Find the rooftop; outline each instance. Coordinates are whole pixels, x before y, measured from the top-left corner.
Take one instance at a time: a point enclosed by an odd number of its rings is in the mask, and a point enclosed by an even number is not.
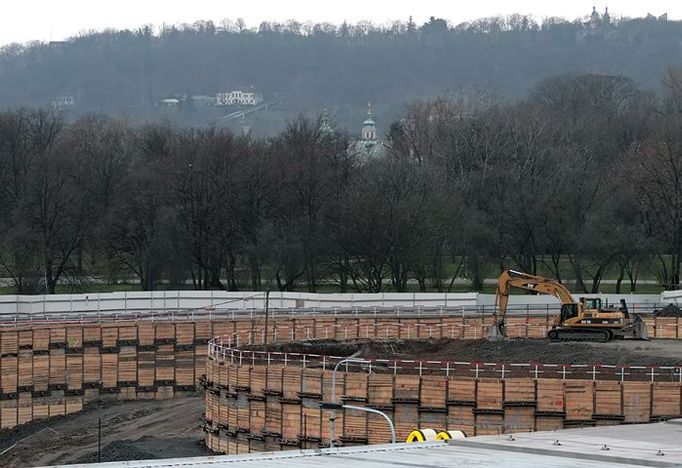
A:
[[[340,448],[258,453],[243,455],[105,463],[86,465],[67,465],[71,468],[82,467],[116,468],[207,467],[301,467],[346,468],[350,466],[361,468],[384,468],[388,466],[413,467],[417,468],[464,466],[491,467],[524,467],[533,466],[565,468],[585,468],[597,466],[626,467],[638,466],[669,467],[682,466],[682,419],[661,423],[596,427],[590,428],[515,434],[511,437],[507,435],[482,436],[464,440],[457,440],[447,444],[443,442],[406,443]]]

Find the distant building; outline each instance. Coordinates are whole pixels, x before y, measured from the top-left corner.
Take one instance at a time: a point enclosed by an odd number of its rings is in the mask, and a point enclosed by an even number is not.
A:
[[[54,101],[52,101],[52,105],[54,109],[64,109],[74,107],[76,103],[75,99],[72,95],[68,94],[64,94],[62,95],[58,95]]]
[[[166,107],[172,107],[170,108],[178,107],[181,101],[179,99],[175,98],[167,98],[160,101],[161,106]]]
[[[362,159],[366,159],[384,156],[386,147],[382,141],[378,139],[376,124],[373,115],[371,103],[368,103],[367,115],[362,125],[361,134],[360,139],[355,141],[351,146],[351,150]]]
[[[239,105],[248,106],[256,106],[263,102],[263,98],[262,94],[256,93],[251,89],[247,90],[233,90],[233,91],[217,93],[216,98],[216,105],[221,106]]]

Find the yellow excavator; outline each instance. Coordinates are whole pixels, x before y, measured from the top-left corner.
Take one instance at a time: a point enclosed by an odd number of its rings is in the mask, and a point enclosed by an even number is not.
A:
[[[603,306],[601,299],[582,298],[577,303],[568,289],[562,284],[555,280],[507,269],[499,276],[494,317],[496,323],[488,329],[488,340],[496,340],[505,338],[505,321],[511,289],[516,288],[557,297],[561,303],[560,315],[553,326],[548,332],[548,338],[553,341],[595,341],[604,342],[616,339],[628,338],[648,340],[648,335],[646,325],[639,316],[630,317],[625,301],[621,298],[621,306],[617,308]]]

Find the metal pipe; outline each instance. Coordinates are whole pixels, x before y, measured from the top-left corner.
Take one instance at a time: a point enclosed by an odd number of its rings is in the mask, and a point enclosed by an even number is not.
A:
[[[381,415],[388,422],[391,432],[392,439],[392,443],[395,444],[396,442],[396,434],[395,427],[393,423],[386,413],[372,408],[352,406],[353,405],[343,405],[343,408],[354,410],[362,411],[375,414]]]

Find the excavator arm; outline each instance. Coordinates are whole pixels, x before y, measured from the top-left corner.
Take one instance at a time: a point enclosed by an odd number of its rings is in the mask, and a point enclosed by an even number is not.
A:
[[[562,304],[574,304],[576,303],[569,290],[562,284],[555,280],[532,275],[512,270],[505,270],[499,277],[496,295],[496,304],[494,315],[495,325],[489,328],[488,338],[492,340],[501,338],[505,336],[504,326],[511,289],[516,288],[554,296],[558,298]]]

